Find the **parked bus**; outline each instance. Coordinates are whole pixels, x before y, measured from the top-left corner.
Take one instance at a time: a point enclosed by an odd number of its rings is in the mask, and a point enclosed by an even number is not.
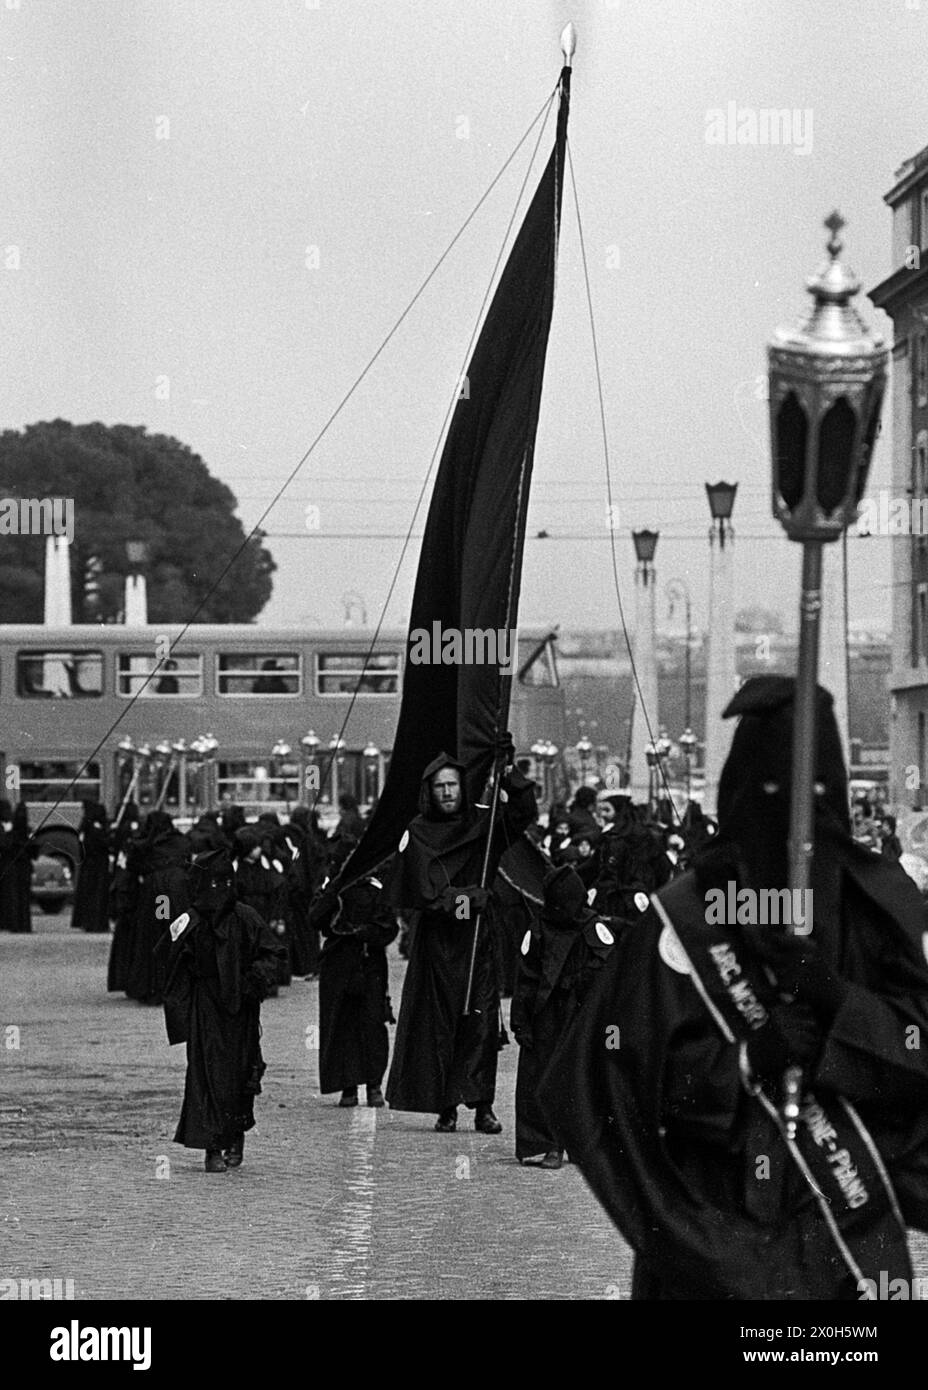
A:
[[[144,810],[159,805],[185,823],[206,808],[237,802],[253,817],[265,808],[286,814],[291,805],[316,799],[323,819],[334,817],[338,794],[346,790],[367,806],[378,796],[388,764],[400,704],[406,632],[382,631],[372,652],[370,632],[354,628],[314,631],[246,625],[165,625],[148,627],[3,625],[0,629],[0,753],[7,799],[27,801],[33,828],[48,816],[39,836],[70,853],[83,799],[101,800],[112,814],[129,794]],[[566,723],[563,692],[558,680],[555,632],[541,629],[520,632],[517,675],[513,688],[510,724],[518,755],[529,757],[539,741],[563,748]],[[356,690],[350,718],[341,730]]]

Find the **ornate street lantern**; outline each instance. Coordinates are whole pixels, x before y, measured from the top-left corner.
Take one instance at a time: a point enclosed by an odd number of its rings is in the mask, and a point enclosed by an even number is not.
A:
[[[381,755],[379,748],[369,739],[361,754],[364,762],[365,786],[365,795],[364,800],[369,804],[377,798],[380,792],[379,777],[380,759]]]
[[[792,758],[789,859],[791,889],[802,891],[809,886],[814,837],[813,791],[816,761],[815,710],[818,658],[823,544],[838,539],[853,518],[866,485],[885,384],[888,350],[879,337],[870,332],[850,302],[861,284],[840,260],[842,219],[836,211],[827,218],[829,260],[806,285],[814,300],[810,313],[797,328],[778,330],[768,347],[773,510],[790,538],[803,544],[799,647]],[[783,1116],[790,1139],[796,1134],[802,1081],[798,1068],[790,1068],[784,1079]]]
[[[659,532],[645,529],[631,532],[637,560],[646,568],[653,562],[659,536]]]
[[[860,281],[838,258],[842,245],[839,234],[845,223],[836,211],[824,222],[831,234],[827,247],[830,259],[806,284],[813,298],[813,309],[797,328],[778,330],[768,347],[773,511],[792,540],[824,542],[838,539],[853,519],[865,489],[885,386],[888,350],[880,337],[871,334],[850,301],[860,288]]]
[[[726,540],[732,536],[731,518],[738,484],[720,481],[714,484],[705,483],[706,491],[713,523],[709,531],[710,542],[718,541],[720,547],[724,547]]]

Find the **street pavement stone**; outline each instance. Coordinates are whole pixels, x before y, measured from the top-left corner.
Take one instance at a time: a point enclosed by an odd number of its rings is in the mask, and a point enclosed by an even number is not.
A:
[[[69,931],[63,918],[37,918],[33,936],[0,936],[0,1278],[61,1280],[67,1296],[90,1299],[495,1299],[626,1299],[630,1288],[631,1253],[572,1165],[554,1173],[521,1167],[513,1154],[516,1046],[501,1051],[497,1108],[505,1130],[500,1137],[475,1133],[472,1112],[461,1109],[456,1134],[434,1134],[432,1117],[366,1107],[344,1110],[318,1091],[318,986],[298,980],[262,1007],[262,1046],[268,1066],[241,1170],[206,1175],[201,1152],[172,1144],[183,1091],[185,1049],[167,1044],[162,1012],[104,991],[110,938]],[[928,1279],[928,1238],[912,1236],[916,1275]],[[391,994],[397,1005],[405,963],[391,953]]]
[[[59,1280],[72,1297],[92,1299],[596,1299],[628,1297],[631,1253],[573,1167],[550,1173],[521,1167],[513,1156],[515,1045],[501,1052],[497,1110],[505,1128],[499,1137],[475,1133],[472,1112],[461,1109],[457,1134],[434,1134],[434,1118],[366,1107],[344,1110],[318,1091],[318,993],[316,984],[298,981],[262,1006],[263,1050],[268,1066],[241,1170],[208,1176],[201,1153],[172,1143],[183,1091],[185,1049],[167,1044],[162,1012],[104,991],[110,938],[69,931],[65,918],[37,918],[33,936],[0,935],[0,1278]],[[391,994],[397,1004],[405,963],[391,953]]]

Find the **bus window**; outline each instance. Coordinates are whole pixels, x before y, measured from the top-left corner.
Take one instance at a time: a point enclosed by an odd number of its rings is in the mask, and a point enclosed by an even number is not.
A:
[[[20,798],[28,802],[78,801],[88,799],[99,801],[101,797],[100,763],[91,762],[84,768],[82,759],[65,761],[20,762]]]
[[[203,693],[202,657],[198,655],[172,655],[161,660],[149,654],[119,653],[117,665],[117,694],[127,697],[137,695],[143,698],[166,696],[200,697]]]
[[[22,698],[83,698],[100,697],[103,693],[103,657],[100,651],[32,651],[16,653],[16,683],[17,695]]]
[[[400,654],[396,652],[368,654],[364,652],[318,654],[316,660],[316,690],[319,695],[352,694],[357,690],[359,694],[397,695],[399,687]]]
[[[232,653],[218,655],[217,690],[218,695],[246,696],[300,695],[301,691],[301,660],[298,654],[277,654],[273,655]]]

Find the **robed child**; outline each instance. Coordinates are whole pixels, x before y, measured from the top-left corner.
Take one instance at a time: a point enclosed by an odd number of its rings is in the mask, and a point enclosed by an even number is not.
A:
[[[509,1020],[520,1049],[516,1086],[516,1154],[521,1162],[538,1157],[542,1168],[559,1169],[563,1160],[564,1142],[540,1108],[536,1096],[538,1082],[560,1041],[572,1023],[593,980],[615,944],[617,923],[602,918],[587,906],[587,895],[583,882],[572,866],[566,865],[550,870],[544,882],[544,906],[533,927],[525,931]]]
[[[399,933],[396,917],[383,900],[382,881],[372,875],[352,884],[339,894],[339,908],[322,930],[326,938],[319,969],[320,1045],[319,1062],[321,1092],[342,1091],[339,1106],[352,1107],[358,1105],[358,1086],[365,1085],[368,1106],[379,1108],[385,1104],[381,1087],[387,1064],[389,1047],[388,1022],[394,1022],[388,992],[388,965],[386,949]]]
[[[260,1004],[274,986],[284,947],[256,911],[236,900],[232,859],[224,849],[197,855],[190,869],[190,908],[172,922],[158,949],[164,960],[164,1006],[169,1043],[187,1043],[187,1068],[183,1105],[174,1141],[187,1147],[205,1150],[205,1171],[216,1174],[242,1165],[245,1133],[254,1126],[254,1103],[265,1068],[260,1046]]]

